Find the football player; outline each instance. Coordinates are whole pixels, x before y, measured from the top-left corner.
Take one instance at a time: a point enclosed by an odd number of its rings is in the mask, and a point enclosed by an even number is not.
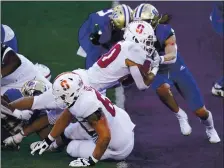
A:
[[[21,90],[22,86],[28,81],[35,79],[42,81],[47,84],[48,87],[51,87],[52,84],[41,74],[31,61],[30,61],[25,57],[22,55],[15,52],[9,47],[2,43],[1,44],[1,95],[2,95],[9,89],[13,88]]]
[[[18,48],[16,35],[15,34],[13,30],[7,25],[1,24],[1,42],[5,44],[11,48],[16,52],[18,52]]]
[[[224,13],[224,7],[223,2],[219,1],[221,2],[216,2],[214,5],[213,10],[210,16],[210,19],[213,27],[217,34],[218,33],[223,39],[223,33]],[[216,82],[212,88],[212,94],[218,96],[224,97],[224,77],[222,77]]]
[[[56,120],[59,116],[61,114],[62,110],[58,108],[59,109],[45,110],[47,109],[39,110],[35,110],[33,115],[33,111],[28,110],[24,111],[23,109],[22,111],[15,109],[12,114],[13,115],[14,115],[18,113],[18,118],[24,120],[24,115],[29,115],[29,118],[26,119],[30,121],[25,125],[23,126],[22,130],[18,133],[5,139],[3,139],[4,141],[3,142],[5,146],[10,146],[14,147],[19,145],[25,137],[26,137],[34,132],[37,132],[41,138],[42,139],[43,139],[47,136],[50,131],[48,127],[49,125],[53,125],[56,121]],[[10,89],[5,92],[4,96],[10,101],[7,102],[11,102],[16,100],[24,96],[24,97],[33,96],[37,96],[43,93],[48,89],[46,84],[41,81],[33,80],[26,82],[22,89],[21,93],[18,89]],[[32,112],[32,114],[29,113],[29,111]]]
[[[121,40],[123,36],[123,32],[122,29],[126,27],[132,20],[132,10],[128,5],[122,4],[123,5],[119,5],[115,6],[113,9],[107,9],[99,11],[95,13],[90,14],[88,18],[82,25],[79,30],[79,43],[82,49],[86,54],[86,69],[90,68],[100,57],[101,55],[105,53],[117,42]]]
[[[54,142],[56,138],[62,134],[70,141],[67,147],[67,152],[70,156],[78,158],[70,163],[69,166],[76,167],[83,167],[95,165],[99,160],[108,159],[123,160],[130,154],[134,146],[134,125],[129,116],[125,111],[112,104],[110,100],[91,87],[85,85],[79,75],[73,72],[69,72],[58,75],[53,84],[53,88],[51,92],[47,92],[36,97],[28,97],[26,100],[27,105],[35,109],[39,109],[50,108],[60,106],[65,109],[56,122],[52,130],[46,139],[34,147],[31,153],[32,154],[39,151],[40,155],[48,149],[50,145]],[[79,121],[75,123],[72,123],[74,116]],[[11,108],[15,106],[16,102],[10,104]],[[20,107],[22,107],[21,103]]]
[[[158,65],[155,64],[145,71],[144,72],[143,65],[144,63],[152,54],[156,56],[159,55],[155,52],[154,43],[156,40],[153,29],[147,22],[141,21],[136,21],[130,23],[125,29],[124,36],[124,40],[117,43],[109,50],[109,52],[101,56],[101,58],[91,67],[87,70],[83,70],[83,78],[88,79],[88,84],[99,91],[109,88],[115,85],[120,81],[121,81],[126,77],[131,74],[138,88],[141,90],[147,89],[150,85],[152,81],[158,70]]]
[[[150,4],[140,4],[135,10],[133,15],[135,19],[139,20],[144,20],[151,24],[154,28],[155,33],[157,38],[157,42],[155,44],[156,50],[159,52],[160,56],[155,59],[160,63],[158,74],[152,84],[152,88],[155,89],[161,101],[166,105],[173,111],[177,118],[179,122],[182,134],[185,135],[189,135],[192,131],[192,129],[188,122],[188,118],[186,113],[181,109],[175,100],[169,86],[174,85],[179,92],[187,102],[192,111],[199,117],[201,121],[205,126],[207,135],[211,143],[217,143],[221,141],[215,129],[211,112],[205,107],[204,102],[196,82],[191,73],[184,62],[177,49],[176,38],[174,31],[169,24],[158,24],[162,22],[161,21],[165,22],[159,15],[158,11],[155,7]]]

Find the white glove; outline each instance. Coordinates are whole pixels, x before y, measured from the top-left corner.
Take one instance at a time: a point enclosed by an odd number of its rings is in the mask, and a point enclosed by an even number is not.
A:
[[[155,51],[152,56],[152,58],[149,58],[149,59],[151,63],[150,67],[152,68],[157,67],[159,67],[159,65],[161,62],[161,58],[156,50]]]
[[[46,138],[42,141],[38,142],[38,143],[33,149],[31,152],[32,155],[34,155],[36,151],[40,150],[39,151],[39,155],[40,155],[45,152],[54,141],[54,140],[49,134],[47,138]]]
[[[11,136],[5,139],[3,142],[5,145],[5,146],[9,147],[7,146],[14,147],[18,147],[19,145],[22,141],[25,136],[21,134],[23,133],[20,132],[19,133],[13,136]]]
[[[91,157],[88,158],[90,159],[84,158],[79,158],[71,162],[70,162],[69,166],[72,167],[83,167],[92,166],[96,164],[97,162],[97,160],[95,158]],[[96,161],[93,161],[94,160]]]
[[[18,119],[25,120],[29,120],[31,117],[33,113],[33,111],[27,110],[21,110],[15,109],[13,112],[13,116],[17,117]]]

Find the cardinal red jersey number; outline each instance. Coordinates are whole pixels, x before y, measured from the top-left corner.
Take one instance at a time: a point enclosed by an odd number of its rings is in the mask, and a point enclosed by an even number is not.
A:
[[[96,95],[98,100],[101,101],[104,106],[109,113],[114,117],[115,117],[115,109],[112,103],[108,98],[104,97],[102,97],[100,93],[97,91],[95,91]]]
[[[121,45],[119,44],[117,44],[111,48],[107,53],[101,56],[101,57],[97,62],[97,64],[100,66],[98,67],[105,68],[116,59],[119,54],[121,50]]]

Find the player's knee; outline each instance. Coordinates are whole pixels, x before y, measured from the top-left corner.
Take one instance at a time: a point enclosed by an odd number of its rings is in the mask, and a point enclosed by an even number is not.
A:
[[[79,143],[76,143],[74,139],[73,141],[71,141],[68,145],[66,150],[67,154],[71,156],[72,157],[79,157],[78,154],[79,147]]]
[[[202,119],[207,119],[208,115],[208,111],[205,106],[204,106],[200,108],[195,111],[196,116],[197,116]]]
[[[170,85],[168,84],[164,84],[162,85],[158,88],[157,89],[156,93],[157,91],[157,93],[160,97],[161,98],[165,99],[171,96],[172,96],[171,90],[170,89]]]

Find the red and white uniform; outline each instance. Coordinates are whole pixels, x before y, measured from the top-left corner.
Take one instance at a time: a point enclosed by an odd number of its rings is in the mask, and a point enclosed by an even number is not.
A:
[[[75,157],[82,157],[87,158],[92,155],[95,147],[95,143],[97,136],[93,129],[84,119],[95,112],[100,107],[107,119],[111,134],[111,140],[109,144],[108,148],[101,159],[109,159],[121,160],[125,158],[130,154],[133,149],[134,145],[134,132],[133,132],[135,125],[131,120],[128,114],[123,110],[112,104],[110,100],[91,87],[87,87],[85,86],[77,100],[73,106],[69,108],[69,111],[77,118],[78,122],[70,124],[65,130],[65,136],[73,140],[68,144],[67,148],[67,152],[70,156]],[[32,109],[50,109],[57,108],[57,105],[54,100],[51,90],[50,90],[34,98]]]
[[[87,70],[78,69],[73,71],[79,74],[84,82],[85,83],[100,91],[113,86],[117,83],[119,79],[129,74],[130,74],[130,72],[129,68],[126,64],[126,59],[128,59],[138,64],[143,65],[146,59],[146,53],[141,47],[141,46],[131,41],[120,41],[122,42],[118,42],[115,46],[111,48],[109,52],[103,55],[102,56],[94,65]]]

